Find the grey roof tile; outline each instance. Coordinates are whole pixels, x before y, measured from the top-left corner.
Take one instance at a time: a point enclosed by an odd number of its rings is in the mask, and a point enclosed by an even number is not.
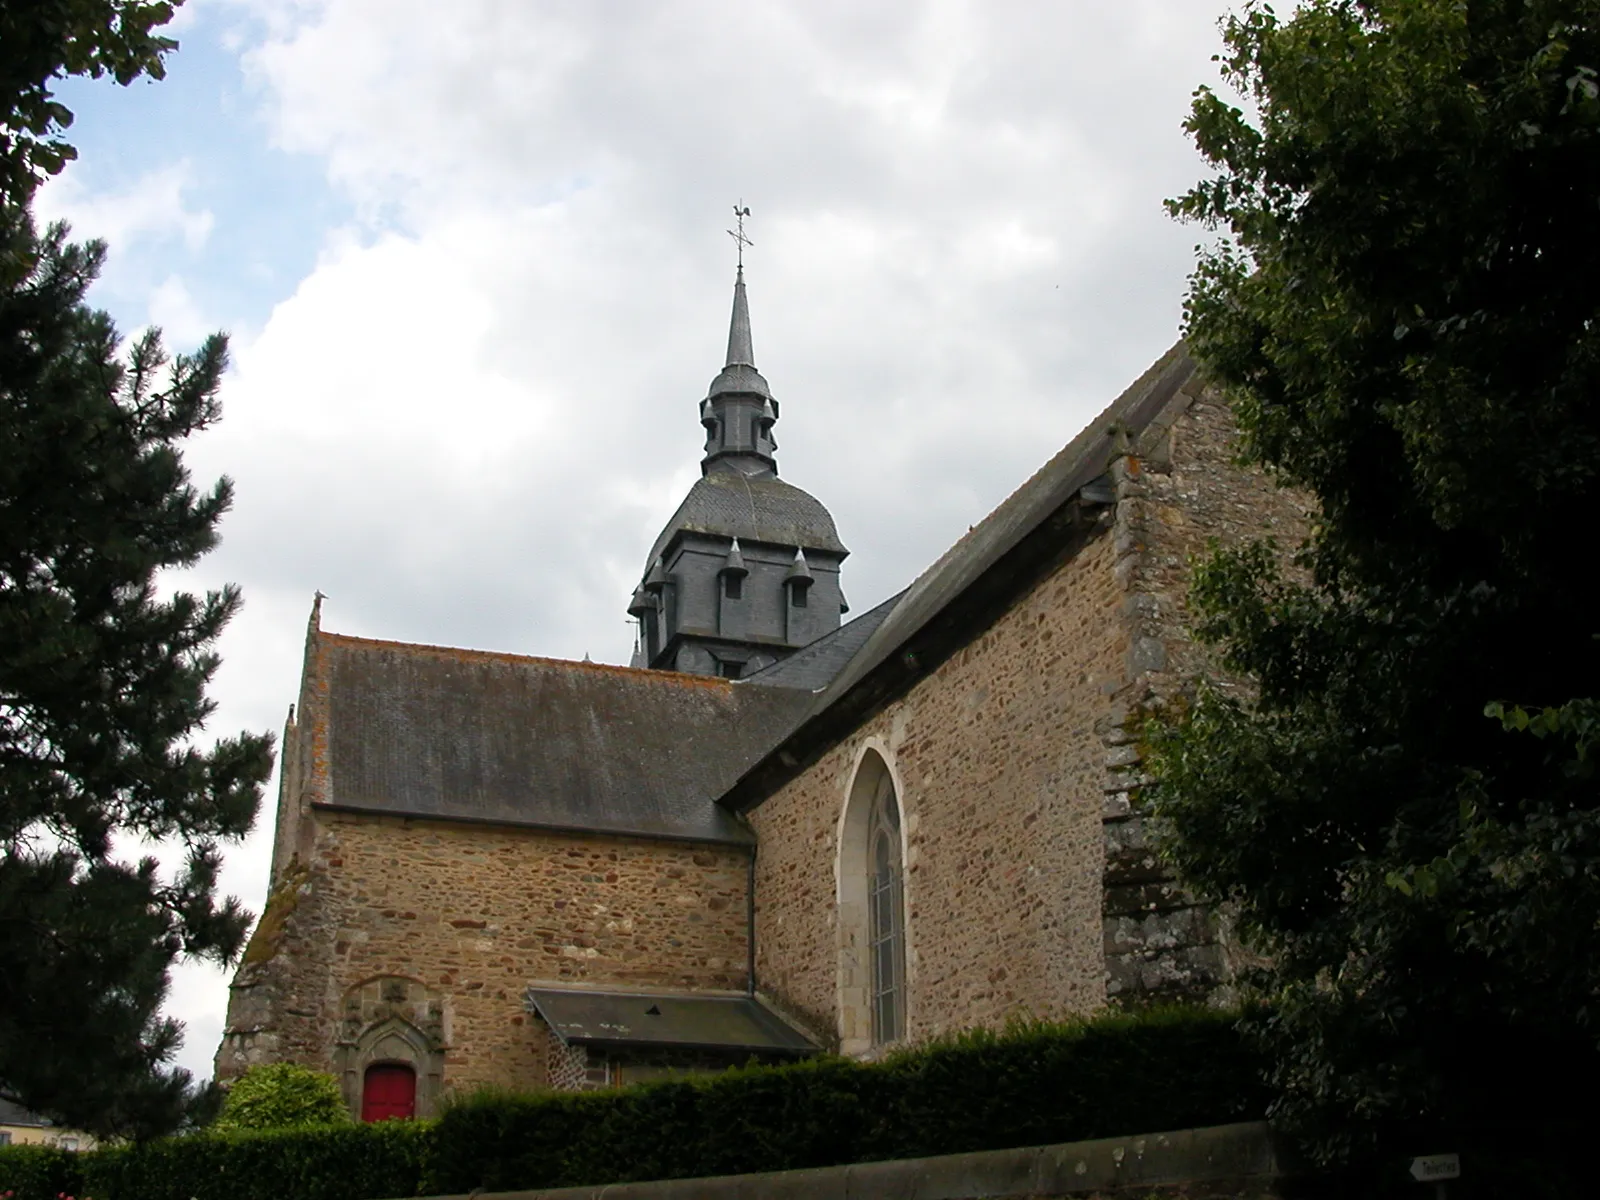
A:
[[[776,477],[747,477],[735,471],[713,471],[696,482],[651,549],[646,563],[654,563],[679,531],[689,531],[807,549],[828,551],[842,556],[849,553],[839,540],[833,519],[822,503],[804,491]]]
[[[54,1124],[48,1119],[33,1112],[10,1100],[0,1098],[0,1125],[7,1125],[27,1127],[49,1127]]]
[[[819,1048],[752,996],[675,992],[621,993],[535,986],[526,990],[526,1002],[566,1043],[611,1048],[660,1048],[801,1056],[815,1054]]]
[[[327,782],[321,798],[329,807],[394,814],[729,843],[750,841],[745,828],[713,799],[791,726],[804,707],[805,695],[775,688],[735,689],[728,681],[702,676],[368,640],[318,632],[318,668],[326,693]]]
[[[745,683],[802,689],[812,693],[825,688],[854,656],[889,615],[905,593],[901,592],[785,658],[739,681],[741,685]]]

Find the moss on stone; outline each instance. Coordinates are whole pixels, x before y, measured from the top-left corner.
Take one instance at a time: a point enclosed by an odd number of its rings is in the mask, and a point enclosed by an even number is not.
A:
[[[270,893],[266,905],[243,954],[241,965],[247,966],[267,962],[276,956],[282,942],[286,923],[297,907],[301,886],[309,879],[309,870],[295,858],[290,863],[277,886]]]

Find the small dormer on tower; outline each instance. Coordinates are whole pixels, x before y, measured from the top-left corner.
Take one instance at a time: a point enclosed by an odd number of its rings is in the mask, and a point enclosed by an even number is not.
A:
[[[838,627],[845,605],[839,582],[840,564],[848,554],[825,507],[810,495],[778,478],[774,434],[780,408],[754,362],[749,305],[741,261],[737,269],[725,364],[698,405],[698,420],[706,432],[701,476],[652,547],[628,610],[641,626],[634,665],[737,678],[767,666]]]

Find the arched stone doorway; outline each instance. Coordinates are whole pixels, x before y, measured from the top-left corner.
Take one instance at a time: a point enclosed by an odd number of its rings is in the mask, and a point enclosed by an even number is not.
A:
[[[344,1096],[352,1114],[367,1120],[369,1081],[376,1075],[385,1107],[399,1104],[409,1078],[410,1116],[433,1117],[443,1086],[446,1014],[442,997],[417,980],[399,976],[379,976],[353,986],[345,993],[343,1026],[334,1057]]]
[[[841,1053],[862,1054],[904,1039],[907,1026],[905,887],[903,866],[904,844],[900,799],[889,766],[876,750],[869,749],[861,758],[850,789],[840,830],[837,882],[839,949],[838,987]]]

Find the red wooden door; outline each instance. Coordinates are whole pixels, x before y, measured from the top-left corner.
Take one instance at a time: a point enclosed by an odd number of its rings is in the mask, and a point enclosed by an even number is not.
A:
[[[415,1112],[416,1077],[412,1067],[396,1064],[378,1064],[367,1068],[364,1079],[362,1113],[362,1121],[373,1122],[396,1118],[412,1118]]]

